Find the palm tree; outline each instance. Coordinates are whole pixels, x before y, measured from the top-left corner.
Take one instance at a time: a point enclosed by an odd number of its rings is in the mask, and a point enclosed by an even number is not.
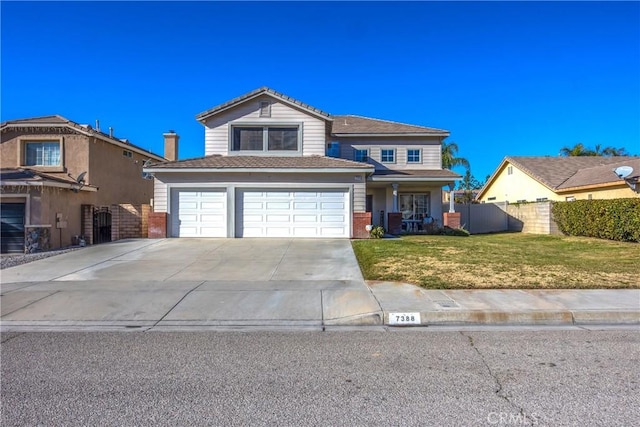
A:
[[[629,154],[625,148],[617,148],[610,146],[604,147],[600,144],[596,144],[594,150],[587,148],[581,143],[578,143],[572,147],[565,147],[561,148],[560,153],[561,156],[629,156]]]
[[[454,167],[458,166],[462,166],[469,170],[470,165],[467,159],[461,157],[457,157],[456,155],[458,151],[458,145],[454,142],[446,143],[448,142],[442,142],[442,168],[451,170]]]
[[[619,148],[615,148],[610,146],[609,147],[605,147],[602,151],[602,155],[607,156],[629,156],[629,154],[624,147]]]
[[[563,156],[592,156],[596,155],[594,151],[586,148],[582,143],[578,143],[572,147],[564,147],[560,149],[560,155]]]

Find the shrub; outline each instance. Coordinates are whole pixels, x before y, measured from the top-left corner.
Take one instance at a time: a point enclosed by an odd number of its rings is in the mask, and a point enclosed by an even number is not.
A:
[[[568,202],[553,202],[552,207],[553,217],[559,228],[564,234],[575,236],[583,236],[630,242],[640,242],[640,199],[629,199],[591,200],[580,200]]]
[[[452,236],[469,237],[471,233],[463,228],[453,228],[446,226],[441,230],[443,235]]]
[[[373,238],[378,239],[383,237],[385,233],[385,231],[383,227],[381,226],[375,226],[371,229],[370,234],[370,236]]]

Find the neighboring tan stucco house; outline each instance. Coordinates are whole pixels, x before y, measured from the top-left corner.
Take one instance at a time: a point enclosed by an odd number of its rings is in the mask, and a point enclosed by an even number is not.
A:
[[[350,115],[334,116],[264,86],[195,116],[205,129],[205,157],[152,164],[145,171],[155,176],[154,212],[165,214],[167,236],[173,237],[316,237],[343,238],[367,236],[366,224],[399,227],[401,219],[407,221],[429,215],[442,221],[441,188],[461,177],[441,167],[441,143],[449,135],[448,131]],[[165,134],[167,150],[177,152],[174,135]]]
[[[505,202],[514,203],[544,201],[567,201],[583,199],[606,199],[639,197],[640,185],[635,185],[640,175],[640,157],[621,157],[577,156],[575,157],[506,157],[479,193],[477,199],[482,202]],[[631,166],[634,172],[625,179],[619,178],[613,170],[621,166]]]
[[[2,216],[2,252],[20,252],[24,250],[25,234],[29,237],[29,230],[48,229],[48,248],[58,248],[77,243],[75,237],[93,233],[92,218],[83,218],[82,205],[104,210],[105,214],[94,219],[101,222],[101,232],[108,231],[109,206],[116,204],[149,204],[153,194],[153,180],[143,178],[142,169],[145,161],[163,161],[162,157],[87,125],[81,125],[58,115],[7,121],[0,125],[1,138],[0,151],[1,168],[0,187],[0,212]],[[91,235],[86,243],[93,243],[96,239]]]

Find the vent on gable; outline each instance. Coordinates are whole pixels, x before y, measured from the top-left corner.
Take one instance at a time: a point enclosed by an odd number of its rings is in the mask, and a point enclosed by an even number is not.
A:
[[[271,103],[268,101],[261,101],[260,104],[260,112],[259,116],[262,117],[271,117]]]

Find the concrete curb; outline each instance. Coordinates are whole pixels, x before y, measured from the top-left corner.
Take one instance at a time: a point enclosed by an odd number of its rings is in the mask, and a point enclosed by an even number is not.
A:
[[[499,325],[503,326],[510,325],[581,325],[607,324],[616,325],[640,325],[640,310],[623,310],[619,311],[607,310],[534,310],[525,311],[468,310],[464,311],[419,311],[421,323],[407,326],[418,326],[493,325]],[[384,325],[404,327],[406,325],[390,325],[389,317],[390,311],[384,311]],[[409,309],[404,312],[411,312]]]

